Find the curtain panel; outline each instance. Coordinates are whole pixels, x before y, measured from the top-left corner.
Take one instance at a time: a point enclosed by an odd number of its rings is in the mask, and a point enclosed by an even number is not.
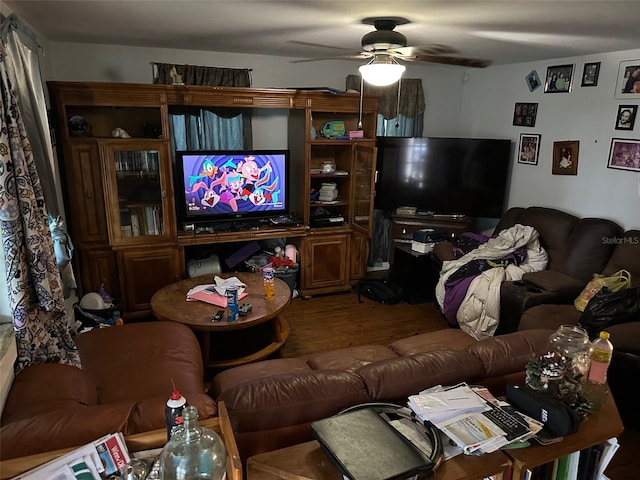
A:
[[[212,108],[185,107],[170,109],[172,128],[175,134],[186,132],[185,138],[173,138],[172,146],[176,149],[180,149],[184,145],[190,149],[202,149],[206,148],[225,149],[250,149],[252,145],[252,133],[251,110],[246,108]],[[154,84],[173,84],[177,80],[186,85],[237,87],[251,87],[251,70],[215,67],[161,63],[154,63]],[[242,136],[240,145],[237,136],[237,126],[241,126]],[[227,123],[220,119],[228,119]]]
[[[414,119],[419,116],[422,116],[425,110],[425,102],[424,91],[421,79],[416,79],[404,78],[395,84],[384,87],[378,87],[372,86],[362,81],[362,76],[353,74],[346,77],[346,89],[349,90],[360,92],[362,83],[364,87],[363,95],[369,95],[378,96],[379,100],[378,107],[378,113],[382,115],[385,120],[395,119],[399,114]],[[398,100],[398,89],[400,89],[400,97]]]
[[[4,45],[0,43],[0,234],[4,255],[7,287],[17,345],[18,357],[14,368],[17,373],[30,364],[54,362],[80,366],[80,358],[71,336],[71,331],[66,319],[61,278],[58,269],[41,185],[32,150],[17,101],[13,93]]]
[[[158,84],[173,84],[177,74],[185,85],[202,85],[215,86],[238,87],[251,87],[251,69],[240,69],[191,65],[184,65],[152,62],[155,70],[153,83]]]

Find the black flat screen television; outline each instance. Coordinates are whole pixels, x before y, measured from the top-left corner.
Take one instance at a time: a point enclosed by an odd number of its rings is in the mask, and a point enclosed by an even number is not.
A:
[[[392,211],[401,206],[415,207],[420,211],[431,212],[435,214],[461,214],[477,217],[498,218],[502,215],[505,201],[511,145],[511,140],[502,139],[449,138],[427,137],[377,137],[378,152],[377,163],[378,176],[376,184],[375,208]]]
[[[289,214],[289,150],[261,150],[227,151],[210,150],[212,151],[176,151],[176,200],[178,219],[183,222],[201,223],[270,217]]]

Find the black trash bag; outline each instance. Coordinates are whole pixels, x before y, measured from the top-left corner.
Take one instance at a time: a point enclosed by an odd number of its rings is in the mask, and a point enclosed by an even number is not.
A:
[[[598,336],[599,332],[606,329],[610,326],[627,322],[640,320],[640,287],[632,288],[628,288],[613,292],[606,287],[602,287],[600,291],[590,299],[586,307],[579,320],[580,326],[587,331],[591,339]]]

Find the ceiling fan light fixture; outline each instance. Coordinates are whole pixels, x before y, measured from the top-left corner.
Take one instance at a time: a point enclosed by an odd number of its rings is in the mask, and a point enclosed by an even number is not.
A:
[[[375,86],[387,86],[399,81],[407,67],[399,64],[391,55],[374,55],[373,59],[367,64],[359,67],[359,70],[365,82]]]

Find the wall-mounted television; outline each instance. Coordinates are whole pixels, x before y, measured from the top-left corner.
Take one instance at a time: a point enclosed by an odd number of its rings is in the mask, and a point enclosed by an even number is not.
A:
[[[384,210],[394,210],[401,206],[415,207],[419,210],[441,214],[462,214],[476,217],[499,218],[504,210],[511,146],[511,140],[503,139],[416,137],[377,137],[378,150],[377,165],[378,175],[376,186],[375,207]]]
[[[201,223],[270,217],[289,214],[289,150],[235,150],[229,151],[211,150],[209,151],[176,151],[176,199],[178,218],[180,222]]]

